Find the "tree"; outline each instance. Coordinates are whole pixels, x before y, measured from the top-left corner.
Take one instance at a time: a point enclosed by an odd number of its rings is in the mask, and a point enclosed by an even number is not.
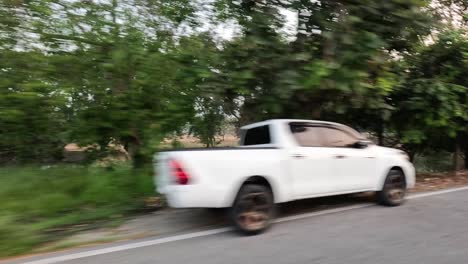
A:
[[[338,121],[377,135],[379,143],[402,142],[411,153],[453,144],[466,153],[466,79],[463,74],[466,69],[466,21],[462,19],[459,23],[434,24],[432,19],[444,16],[462,18],[467,7],[463,1],[436,1],[449,8],[456,6],[451,12],[436,11],[426,0],[390,1],[358,0],[354,1],[254,0],[229,1],[217,0],[198,5],[188,0],[163,1],[129,0],[84,1],[48,0],[44,1],[3,1],[0,5],[0,56],[5,59],[0,62],[0,87],[2,152],[9,156],[28,156],[28,146],[32,141],[41,142],[56,154],[42,153],[26,159],[37,160],[39,156],[57,156],[65,142],[77,142],[83,145],[94,146],[98,156],[107,154],[112,144],[123,145],[137,166],[147,161],[165,136],[190,129],[207,146],[217,145],[215,138],[226,118],[235,118],[237,126],[269,118],[314,118]],[[236,29],[233,38],[221,38],[213,29],[226,21]],[[296,28],[286,30],[283,25],[289,20],[283,14],[285,9],[297,16]],[[442,31],[447,33],[431,38],[436,43],[428,45],[427,34]],[[48,137],[39,136],[33,130],[47,130]],[[30,119],[43,121],[26,126]],[[25,135],[18,139],[15,134]],[[441,135],[451,135],[446,139]]]
[[[66,105],[57,106],[68,115],[70,129],[69,140],[76,141],[83,145],[97,145],[100,152],[107,152],[110,143],[122,144],[129,153],[136,164],[145,156],[145,147],[152,136],[162,138],[164,134],[180,127],[192,116],[194,100],[192,93],[184,90],[189,87],[180,85],[178,63],[174,57],[177,53],[175,33],[181,23],[191,23],[191,14],[194,10],[192,4],[185,0],[173,1],[169,6],[159,1],[129,1],[111,0],[107,1],[30,1],[18,6],[18,16],[23,20],[15,26],[40,39],[42,53],[51,55],[48,63],[55,67],[46,80],[54,83],[55,92],[69,99]],[[30,45],[23,48],[32,49]]]
[[[278,4],[274,1],[241,1],[237,2],[225,1],[218,1],[219,13],[224,15],[224,17],[235,18],[239,24],[241,33],[223,46],[221,57],[222,63],[217,85],[223,88],[221,94],[228,115],[238,117],[238,126],[262,119],[281,116],[284,111],[281,101],[290,97],[292,90],[289,83],[292,79],[290,75],[294,75],[293,70],[287,67],[290,60],[288,53],[288,44],[279,31],[284,19],[279,15]]]
[[[207,98],[200,98],[195,106],[198,113],[193,119],[191,123],[191,129],[194,135],[199,138],[202,143],[207,147],[213,147],[218,144],[218,143],[215,137],[221,133],[221,126],[224,120],[224,114],[222,110],[222,106],[216,103],[213,99]]]
[[[223,52],[226,63],[223,72],[224,80],[233,85],[225,90],[226,101],[235,103],[233,114],[239,114],[240,123],[246,123],[255,120],[276,117],[317,118],[352,121],[366,129],[377,130],[383,136],[384,123],[389,121],[391,107],[387,98],[398,83],[398,77],[390,70],[392,57],[396,54],[410,51],[415,43],[419,43],[423,36],[429,33],[431,17],[424,9],[429,5],[427,1],[278,1],[260,1],[248,0],[233,2],[219,0],[218,7],[237,20],[241,28],[241,35],[226,45]],[[280,14],[280,10],[285,8],[294,11],[297,15],[298,22],[294,39],[288,38],[279,31],[284,19]]]
[[[445,149],[449,142],[454,147],[450,148],[454,151],[454,168],[459,170],[460,166],[458,162],[463,142],[466,142],[466,136],[468,129],[468,79],[466,75],[468,68],[468,42],[462,31],[449,31],[441,34],[436,43],[421,47],[417,53],[405,57],[406,69],[406,78],[394,96],[398,111],[394,115],[394,123],[398,131],[401,131],[404,142],[423,150],[427,148],[440,149]]]
[[[55,70],[47,63],[51,58],[37,51],[25,52],[20,52],[0,50],[0,162],[53,162],[61,159],[63,148],[65,144],[66,133],[63,132],[66,121],[65,115],[56,106],[65,104],[65,98],[61,94],[56,92],[56,86],[48,81],[48,73]]]

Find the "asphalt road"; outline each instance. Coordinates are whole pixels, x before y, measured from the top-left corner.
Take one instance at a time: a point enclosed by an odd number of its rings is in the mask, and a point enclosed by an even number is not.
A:
[[[390,208],[370,205],[361,205],[341,211],[337,210],[309,216],[301,219],[288,219],[275,225],[266,233],[258,236],[242,237],[230,231],[218,230],[211,235],[207,234],[192,238],[174,239],[151,245],[119,250],[106,253],[104,247],[95,252],[102,252],[94,256],[82,257],[62,262],[72,264],[104,263],[161,264],[172,263],[194,264],[201,263],[205,264],[276,263],[299,263],[304,264],[323,263],[330,264],[335,263],[346,264],[387,263],[464,264],[468,263],[468,189],[459,191],[411,199],[404,206]],[[39,264],[53,260],[49,256],[14,262],[21,263],[27,262]],[[53,257],[66,256],[66,252]]]

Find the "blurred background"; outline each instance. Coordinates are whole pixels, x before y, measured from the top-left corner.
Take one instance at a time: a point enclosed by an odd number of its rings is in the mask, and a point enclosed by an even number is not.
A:
[[[98,225],[102,220],[117,222],[125,216],[145,209],[149,197],[155,197],[152,176],[152,155],[160,149],[190,147],[236,146],[239,126],[271,118],[297,118],[326,120],[344,123],[359,130],[380,145],[404,149],[415,163],[419,172],[461,171],[468,165],[468,2],[464,0],[319,0],[170,0],[0,0],[0,257],[22,253],[75,231],[83,223]]]

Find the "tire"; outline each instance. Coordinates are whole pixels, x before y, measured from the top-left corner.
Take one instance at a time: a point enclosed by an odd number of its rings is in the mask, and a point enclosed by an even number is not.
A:
[[[377,192],[377,199],[378,203],[387,206],[397,206],[403,204],[405,201],[406,191],[406,183],[404,173],[400,170],[392,169],[388,173],[382,189],[381,191]]]
[[[254,235],[263,232],[269,228],[275,215],[275,206],[272,191],[266,186],[255,184],[246,184],[241,187],[230,211],[230,218],[237,231],[245,235]]]

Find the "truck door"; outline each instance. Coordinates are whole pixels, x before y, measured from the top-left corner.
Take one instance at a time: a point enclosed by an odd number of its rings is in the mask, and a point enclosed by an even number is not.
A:
[[[334,182],[334,191],[339,192],[346,192],[361,191],[370,188],[375,180],[376,160],[373,151],[365,147],[360,148],[355,145],[360,139],[349,133],[336,127],[324,127],[322,132],[323,134],[325,148],[330,150],[331,152],[332,173]]]
[[[290,128],[297,145],[290,150],[290,166],[293,182],[293,192],[296,199],[308,197],[319,196],[322,194],[333,192],[337,185],[338,177],[334,172],[333,166],[334,156],[336,154],[335,149],[325,147],[323,134],[325,129],[317,125],[306,123],[290,123]]]

